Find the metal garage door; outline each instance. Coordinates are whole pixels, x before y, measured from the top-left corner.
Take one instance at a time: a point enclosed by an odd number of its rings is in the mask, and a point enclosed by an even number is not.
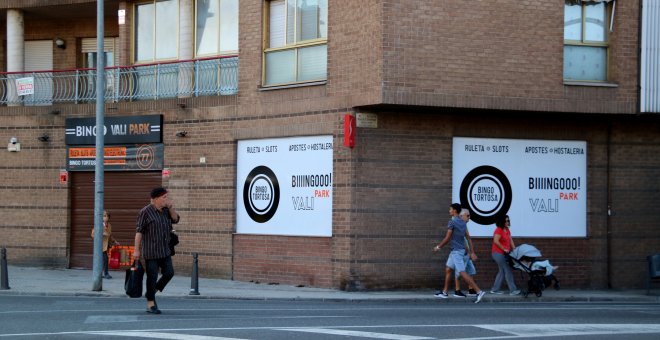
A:
[[[123,245],[134,245],[136,216],[140,209],[149,203],[149,195],[152,188],[162,185],[162,175],[160,171],[131,172],[127,171],[120,172],[105,172],[104,183],[104,206],[111,214],[110,221],[112,225],[114,238]],[[90,236],[94,221],[94,172],[73,172],[71,176],[72,187],[71,200],[71,231],[70,238],[71,250],[69,267],[74,268],[91,268],[93,261],[93,241]]]
[[[43,40],[39,41],[25,41],[24,46],[24,69],[27,77],[30,71],[49,71],[53,69],[53,44],[52,40]],[[24,106],[41,105],[51,105],[53,96],[53,76],[52,72],[39,72],[34,75],[34,94],[25,96],[24,101]]]

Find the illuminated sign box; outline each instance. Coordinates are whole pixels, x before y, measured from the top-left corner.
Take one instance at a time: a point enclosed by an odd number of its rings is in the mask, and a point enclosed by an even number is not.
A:
[[[143,116],[129,116],[105,117],[104,122],[104,144],[133,144],[162,143],[162,127],[163,119],[162,115],[145,115]],[[66,118],[65,137],[65,144],[70,145],[95,145],[96,141],[96,118]]]
[[[164,148],[162,143],[145,145],[121,146],[104,147],[104,171],[110,171],[150,170],[163,170]],[[95,147],[68,147],[67,154],[67,170],[72,171],[94,171],[96,163],[96,151]]]

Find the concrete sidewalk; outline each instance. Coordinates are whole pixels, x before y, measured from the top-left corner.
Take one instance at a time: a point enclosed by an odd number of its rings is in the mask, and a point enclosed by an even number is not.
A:
[[[436,301],[440,303],[472,302],[473,298],[458,298],[440,299],[433,296],[435,290],[404,290],[348,292],[340,290],[245,282],[217,279],[198,278],[199,295],[189,295],[191,288],[191,277],[176,275],[163,292],[156,296],[180,298],[283,300],[363,301]],[[92,270],[54,269],[8,266],[9,290],[0,290],[0,295],[80,296],[113,297],[126,297],[124,290],[125,271],[111,271],[112,279],[103,280],[103,290],[99,292],[92,291]],[[546,289],[540,299],[531,294],[529,297],[487,294],[482,302],[615,302],[660,303],[659,290],[650,291],[652,295],[647,295],[645,290],[563,290]]]

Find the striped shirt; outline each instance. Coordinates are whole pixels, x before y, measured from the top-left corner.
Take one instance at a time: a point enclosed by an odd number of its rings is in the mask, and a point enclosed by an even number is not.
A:
[[[163,258],[171,256],[169,245],[170,237],[170,232],[172,229],[172,223],[179,223],[179,218],[175,222],[170,218],[169,213],[166,208],[160,213],[151,203],[142,209],[138,214],[136,232],[142,234],[141,254],[146,260]]]

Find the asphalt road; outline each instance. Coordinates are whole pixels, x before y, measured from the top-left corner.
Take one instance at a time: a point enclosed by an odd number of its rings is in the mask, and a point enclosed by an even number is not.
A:
[[[114,298],[0,296],[0,339],[189,339],[193,340],[232,339],[388,339],[404,340],[425,339],[530,339],[540,337],[556,337],[582,339],[660,339],[660,304],[580,303],[456,303],[448,304],[428,302],[350,302],[227,300],[164,298],[158,300],[163,315],[146,314],[144,299]]]

